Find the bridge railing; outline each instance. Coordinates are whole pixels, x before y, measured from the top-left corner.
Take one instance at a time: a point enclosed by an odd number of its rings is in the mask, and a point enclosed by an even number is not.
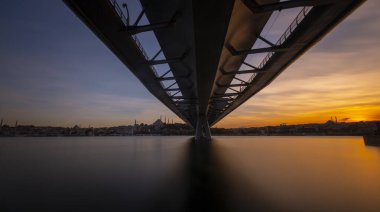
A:
[[[125,16],[123,11],[121,7],[119,5],[117,1],[118,0],[109,0],[109,1],[120,18],[120,19],[124,25],[124,27],[128,27],[129,25],[129,14],[128,17]],[[144,49],[141,43],[136,35],[131,35],[131,36],[138,48],[145,58],[146,60],[150,60],[149,56],[148,55]],[[159,75],[157,71],[154,66],[150,66],[155,76],[159,77]],[[161,87],[165,89],[165,86],[163,82],[162,81],[158,82],[160,83]],[[142,7],[140,1],[136,1],[140,4],[141,9]],[[166,92],[170,95],[171,95],[171,92]]]
[[[125,27],[128,27],[129,25],[129,17],[126,17],[124,14],[124,13],[118,3],[117,0],[109,0],[109,1],[112,5],[115,11],[119,16]],[[135,34],[131,36],[132,37],[139,49],[144,56],[147,60],[149,59],[146,52],[145,51],[141,43]]]
[[[125,16],[120,6],[118,5],[117,0],[109,0],[109,1],[113,6],[115,11],[119,16],[124,25],[127,26],[129,25],[129,16],[128,18],[126,17]]]
[[[278,40],[276,43],[276,45],[282,45],[294,31],[307,15],[310,11],[313,8],[311,7],[304,7],[299,13],[289,26]],[[264,67],[275,53],[273,52],[269,52],[259,65],[258,67],[259,69],[263,69]],[[255,74],[250,77],[249,82],[252,82],[256,75]]]

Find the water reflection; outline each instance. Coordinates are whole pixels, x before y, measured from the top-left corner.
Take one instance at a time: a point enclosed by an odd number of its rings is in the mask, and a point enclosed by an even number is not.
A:
[[[123,211],[351,211],[380,211],[380,148],[365,146],[361,137],[218,137],[210,142],[195,142],[191,138],[179,137],[94,137],[90,138],[12,138],[0,140],[0,211],[29,211],[35,209],[42,211]]]
[[[188,161],[189,165],[187,170],[189,179],[188,202],[187,206],[190,211],[264,211],[275,211],[277,206],[271,202],[271,200],[264,197],[261,192],[254,187],[249,187],[243,183],[242,178],[234,171],[228,169],[223,162],[224,152],[223,146],[219,145],[220,140],[214,139],[210,142],[189,142],[189,157]]]
[[[228,199],[226,188],[223,182],[224,174],[219,167],[219,165],[213,147],[212,142],[198,142],[191,140],[188,144],[188,157],[186,169],[188,183],[187,188],[187,196],[186,209],[190,211],[228,211],[227,203]]]
[[[281,211],[380,211],[380,150],[366,147],[361,137],[251,137],[237,137],[235,138],[221,139],[213,143],[221,149],[219,156],[220,162],[223,166],[226,174],[230,177],[231,193],[238,195],[244,188],[246,196],[242,194],[234,199],[233,203],[235,208],[242,209],[236,204],[247,205],[243,210],[254,207],[249,200],[251,194],[258,194],[254,196],[259,198],[260,202],[266,202],[274,208],[268,210]]]

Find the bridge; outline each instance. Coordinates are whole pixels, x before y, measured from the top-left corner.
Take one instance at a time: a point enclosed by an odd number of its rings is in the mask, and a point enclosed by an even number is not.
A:
[[[211,138],[210,127],[215,124],[269,84],[305,52],[320,40],[366,0],[290,0],[286,1],[270,0],[140,0],[141,9],[134,18],[130,15],[131,5],[119,3],[115,0],[63,0],[67,5],[104,43],[116,55],[153,95],[184,121],[195,129],[197,140]],[[264,32],[275,12],[297,8],[298,13],[275,42],[270,40]],[[140,40],[138,35],[152,31],[159,44],[159,49],[153,54],[149,55]],[[250,63],[249,56],[265,54],[257,65]],[[161,64],[169,68],[164,71],[157,69]],[[260,42],[265,45],[257,47],[256,42]],[[147,18],[148,22],[143,23],[143,18]]]

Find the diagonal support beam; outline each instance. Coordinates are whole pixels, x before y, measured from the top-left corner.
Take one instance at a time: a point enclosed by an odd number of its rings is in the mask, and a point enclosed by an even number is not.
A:
[[[178,58],[165,59],[159,60],[151,60],[147,61],[147,64],[150,65],[158,65],[162,64],[175,63],[180,62],[182,61],[182,57],[180,57]]]
[[[237,90],[232,88],[232,87],[227,88],[237,93],[241,92]]]
[[[171,98],[178,94],[179,93],[181,92],[179,90],[170,96]]]
[[[170,98],[174,99],[187,100],[198,100],[195,98],[186,98],[182,96],[174,96]]]
[[[157,78],[162,78],[166,76],[171,70],[169,68],[169,70],[159,77]]]
[[[259,5],[255,0],[242,0],[245,5],[254,13],[258,13],[271,12],[279,10],[288,9],[299,7],[316,6],[331,4],[339,2],[341,0],[291,0],[287,1],[268,4]]]
[[[159,56],[162,51],[162,49],[160,49],[152,58],[152,59],[149,60],[154,60]]]
[[[177,78],[173,77],[161,77],[156,79],[160,80],[158,81],[163,81],[174,80]]]
[[[262,69],[254,69],[248,70],[232,71],[225,71],[222,67],[220,70],[223,75],[231,75],[244,74],[257,73],[261,73],[266,71]]]
[[[145,12],[146,8],[143,8],[143,9],[138,16],[134,24],[132,25],[134,26],[138,26],[138,25],[141,20],[141,19],[143,16]]]
[[[260,35],[256,36],[261,40],[269,45],[269,46],[274,47],[275,47],[275,44],[274,44],[265,38]]]
[[[244,61],[242,63],[245,65],[250,67],[254,69],[258,69],[258,68]]]
[[[262,53],[275,52],[283,52],[288,51],[293,49],[291,48],[286,48],[281,46],[277,46],[261,48],[256,49],[242,50],[237,50],[232,46],[230,44],[226,44],[226,47],[229,52],[234,56],[252,54]]]
[[[241,84],[236,84],[222,85],[218,86],[221,87],[227,87],[228,88],[233,87],[237,87],[248,86],[252,84],[247,83],[243,83]]]
[[[240,92],[238,93],[232,93],[218,94],[213,97],[215,98],[230,97],[234,97],[239,95],[242,93]]]
[[[230,84],[222,85],[218,83],[216,83],[216,86],[219,87],[224,88],[237,87],[248,86],[252,85],[252,83],[248,83],[234,84]]]
[[[176,81],[174,82],[169,86],[164,89],[169,89],[175,85],[176,84],[178,83]]]
[[[233,78],[243,83],[244,84],[249,84],[249,83],[239,78],[235,77]]]
[[[218,99],[210,99],[211,104],[212,103],[216,103],[225,102],[232,101],[230,99],[224,98],[220,98]]]
[[[197,101],[188,100],[178,101],[180,100],[176,101],[176,104],[179,105],[194,105],[198,104]]]
[[[174,26],[180,15],[180,12],[177,11],[173,16],[170,21],[157,23],[145,25],[138,26],[136,25],[130,25],[126,27],[124,31],[128,34],[131,35],[140,33],[144,32],[149,31],[160,29]]]
[[[156,65],[172,63],[176,63],[180,62],[188,55],[189,51],[187,51],[180,57],[167,59],[157,60],[151,59],[153,60],[148,60],[146,63],[149,65]]]
[[[164,89],[164,91],[178,91],[181,89],[177,88],[168,88]]]

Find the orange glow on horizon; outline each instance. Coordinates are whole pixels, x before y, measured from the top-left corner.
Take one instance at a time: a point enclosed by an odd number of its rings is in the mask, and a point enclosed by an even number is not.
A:
[[[280,124],[285,123],[289,125],[297,124],[318,123],[324,123],[332,117],[335,121],[335,115],[337,118],[338,122],[349,122],[372,121],[380,120],[380,105],[364,105],[362,106],[352,106],[333,109],[320,110],[302,111],[287,114],[283,111],[276,112],[277,116],[268,116],[264,113],[257,112],[255,116],[242,116],[236,115],[228,116],[220,122],[215,125],[214,127],[228,128],[245,127],[275,126]]]

